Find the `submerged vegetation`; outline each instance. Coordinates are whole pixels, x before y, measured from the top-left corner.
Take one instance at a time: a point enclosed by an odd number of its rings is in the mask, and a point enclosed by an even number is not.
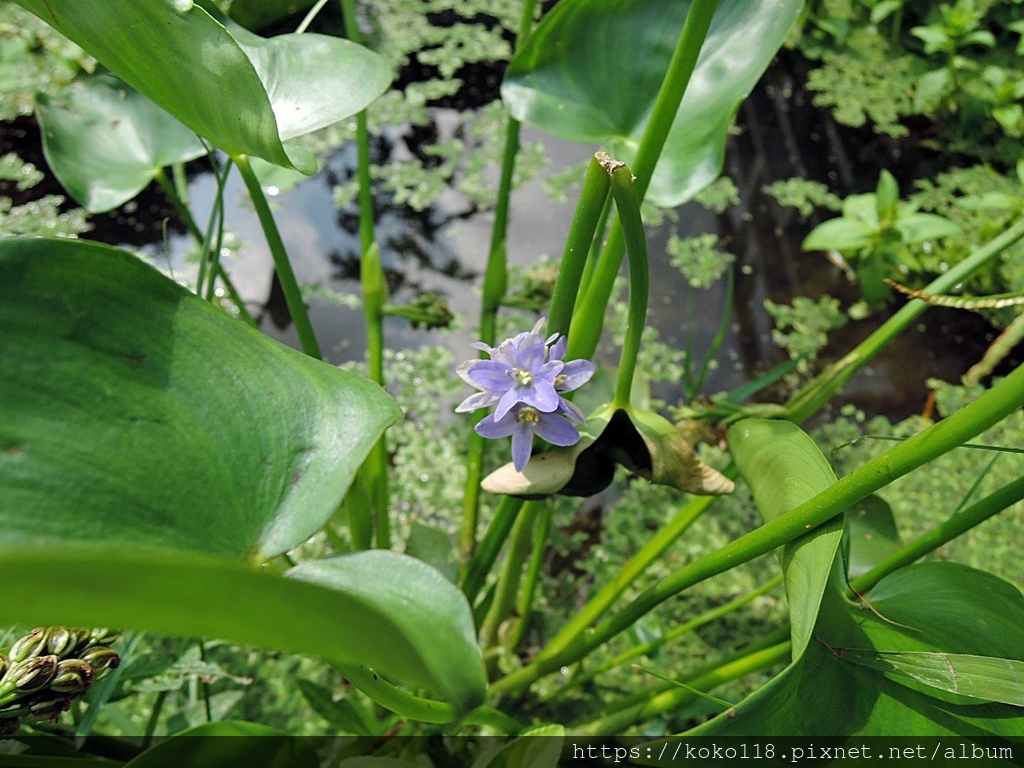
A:
[[[1017,2],[906,0],[739,1],[533,0],[279,2],[0,0],[0,119],[39,127],[45,161],[8,152],[0,160],[0,573],[4,582],[0,734],[23,756],[161,766],[195,756],[269,766],[286,749],[295,765],[383,756],[410,764],[497,766],[529,754],[530,765],[557,765],[561,740],[530,745],[522,736],[949,736],[1008,739],[1024,734],[1024,578],[1019,565],[1024,387],[1018,295],[1024,285],[1024,31]],[[791,177],[763,189],[799,226],[808,270],[826,255],[847,289],[773,301],[729,233],[691,233],[691,213],[757,218],[723,165],[738,109],[769,66],[810,91],[832,136],[860,148],[854,179]],[[928,312],[982,312],[996,339],[982,362],[962,356],[964,380],[927,382],[918,416],[894,419],[844,402],[842,387]],[[350,175],[331,174],[335,207],[357,241],[351,296],[297,279],[293,246],[271,201],[332,158],[343,152]],[[396,288],[395,235],[389,210],[415,212],[437,230],[482,213],[491,225],[470,314],[453,310],[437,289]],[[297,350],[266,338],[264,314],[237,285],[246,268],[225,212],[230,179],[241,179],[268,252]],[[100,213],[132,206],[155,189],[176,211],[160,240],[176,227],[193,239],[188,267],[101,244]],[[552,200],[575,203],[560,257],[528,261],[510,234],[514,190],[541,176]],[[750,301],[764,309],[777,364],[717,393],[709,384]],[[366,357],[335,366],[322,319],[315,323],[310,301],[363,312]],[[681,339],[658,334],[649,313],[653,263],[680,278]],[[523,140],[525,127],[597,148],[588,162],[550,171],[542,142]],[[277,736],[274,749],[179,738],[225,735]],[[211,206],[189,200],[198,168],[214,180]],[[694,308],[702,294],[723,297],[718,316]],[[835,336],[851,326],[864,330],[849,348]],[[507,736],[478,754],[472,737]],[[428,340],[421,348],[397,349],[397,337]],[[289,740],[310,735],[346,735],[340,742]]]

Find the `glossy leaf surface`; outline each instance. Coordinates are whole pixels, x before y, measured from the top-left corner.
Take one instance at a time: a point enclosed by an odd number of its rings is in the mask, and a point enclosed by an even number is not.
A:
[[[238,40],[204,8],[190,0],[17,0],[18,4],[31,11],[95,57],[119,77],[203,137],[230,154],[255,155],[272,163],[312,173],[317,165],[310,155],[286,149],[282,141],[353,115],[377,97],[390,83],[388,68],[381,57],[345,40],[314,35],[285,35],[268,41],[246,33]]]
[[[642,0],[563,0],[548,14],[512,60],[502,87],[502,98],[513,117],[565,139],[601,143],[615,158],[631,164],[691,4],[685,1],[653,3]],[[687,91],[646,196],[662,206],[676,206],[689,199],[717,177],[722,167],[725,139],[737,108],[753,87],[781,45],[802,4],[797,0],[721,0]]]
[[[484,695],[484,673],[479,651],[471,641],[473,628],[465,598],[435,570],[406,555],[380,550],[340,556],[294,570],[295,579],[275,576],[235,562],[183,553],[130,550],[112,543],[105,546],[3,548],[0,552],[0,578],[9,594],[0,607],[0,620],[3,624],[112,626],[185,636],[204,636],[326,658],[344,664],[369,666],[396,682],[430,691],[463,712],[479,704]],[[422,603],[413,611],[410,599]]]
[[[728,433],[729,446],[740,472],[750,487],[759,511],[766,522],[770,522],[822,492],[837,481],[830,465],[810,437],[792,422],[778,420],[745,419],[733,426]],[[842,535],[842,519],[838,517],[784,546],[781,552],[787,598],[789,605],[794,659],[799,658],[809,643],[829,580]]]
[[[733,717],[720,716],[687,735],[890,736],[1018,736],[1024,732],[1024,708],[998,703],[987,703],[927,686],[904,675],[894,676],[845,658],[850,649],[861,654],[874,651],[884,654],[915,652],[982,656],[1020,660],[1024,652],[1024,598],[1014,586],[987,573],[956,564],[939,562],[909,566],[883,579],[868,597],[872,608],[849,608],[845,620],[819,624],[815,631],[818,641],[810,643],[802,657],[761,690],[737,705]]]
[[[37,94],[36,105],[47,163],[66,190],[87,211],[95,213],[113,209],[130,200],[149,184],[163,167],[202,156],[207,152],[194,132],[135,90],[109,74],[77,80],[59,95]]]
[[[333,513],[370,447],[400,412],[391,398],[370,381],[314,360],[266,338],[198,298],[131,255],[109,247],[72,240],[12,239],[0,241],[0,454],[0,549],[9,550],[28,544],[62,548],[73,544],[98,543],[263,559],[291,549],[317,531]]]

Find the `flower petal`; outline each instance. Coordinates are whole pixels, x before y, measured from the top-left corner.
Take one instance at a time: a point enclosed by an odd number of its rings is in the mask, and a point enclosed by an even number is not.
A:
[[[542,413],[538,422],[533,425],[535,431],[541,438],[556,446],[570,446],[576,444],[581,437],[576,427],[560,415],[546,413]]]
[[[574,390],[581,386],[591,379],[595,372],[596,366],[588,360],[578,359],[566,363],[559,373],[555,385],[558,392],[566,392]]]
[[[489,439],[500,439],[512,435],[517,423],[514,415],[508,417],[503,419],[496,419],[493,414],[489,414],[482,419],[475,427],[475,431],[483,437]]]
[[[494,392],[500,394],[514,386],[515,380],[510,374],[507,366],[500,362],[492,360],[477,360],[464,369],[462,364],[457,371],[462,379],[476,388]]]
[[[568,339],[565,335],[559,337],[555,344],[550,349],[548,355],[549,360],[564,360],[565,354],[567,349]]]
[[[455,412],[462,413],[472,411],[480,408],[489,406],[498,399],[498,396],[490,392],[477,392],[471,395],[456,407]]]
[[[528,389],[533,390],[528,394],[524,391],[528,388],[521,388],[519,395],[521,402],[525,403],[543,412],[551,412],[557,410],[560,400],[560,398],[552,384],[545,380],[534,380],[533,385]]]
[[[521,472],[528,462],[532,451],[533,433],[533,429],[535,425],[523,419],[517,419],[512,434],[512,447],[513,463],[517,471]]]
[[[573,403],[564,398],[560,398],[559,406],[554,413],[559,413],[576,422],[581,425],[586,423],[586,418],[582,411]]]

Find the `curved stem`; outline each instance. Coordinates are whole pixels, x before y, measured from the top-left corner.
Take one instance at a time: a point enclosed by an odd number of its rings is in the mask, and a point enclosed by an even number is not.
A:
[[[466,724],[490,726],[508,735],[522,730],[522,726],[512,718],[487,706],[478,707],[460,718],[454,707],[446,702],[418,697],[398,688],[382,678],[368,668],[335,664],[337,671],[368,697],[382,706],[404,717],[421,722],[443,724],[462,722]]]
[[[631,401],[631,388],[647,314],[649,286],[649,270],[646,240],[638,202],[634,189],[633,175],[627,165],[611,160],[604,154],[602,161],[611,178],[611,189],[616,203],[618,218],[626,245],[629,258],[629,300],[627,314],[627,325],[618,370],[613,408],[628,409]]]
[[[263,191],[246,155],[238,155],[232,157],[241,174],[264,232],[274,262],[277,275],[303,351],[308,355],[317,359],[324,359],[316,337],[282,239]]]

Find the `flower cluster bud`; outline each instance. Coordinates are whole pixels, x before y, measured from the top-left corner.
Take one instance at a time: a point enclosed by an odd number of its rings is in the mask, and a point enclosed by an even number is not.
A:
[[[60,658],[52,654],[28,659],[13,665],[7,676],[21,694],[25,694],[37,692],[47,687],[54,678]]]
[[[118,632],[105,628],[92,629],[86,628],[50,627],[37,628],[17,641],[5,657],[0,653],[0,739],[9,738],[19,728],[21,716],[55,722],[74,700],[85,695],[91,683],[107,670],[117,668],[121,658],[110,646],[119,636]]]

